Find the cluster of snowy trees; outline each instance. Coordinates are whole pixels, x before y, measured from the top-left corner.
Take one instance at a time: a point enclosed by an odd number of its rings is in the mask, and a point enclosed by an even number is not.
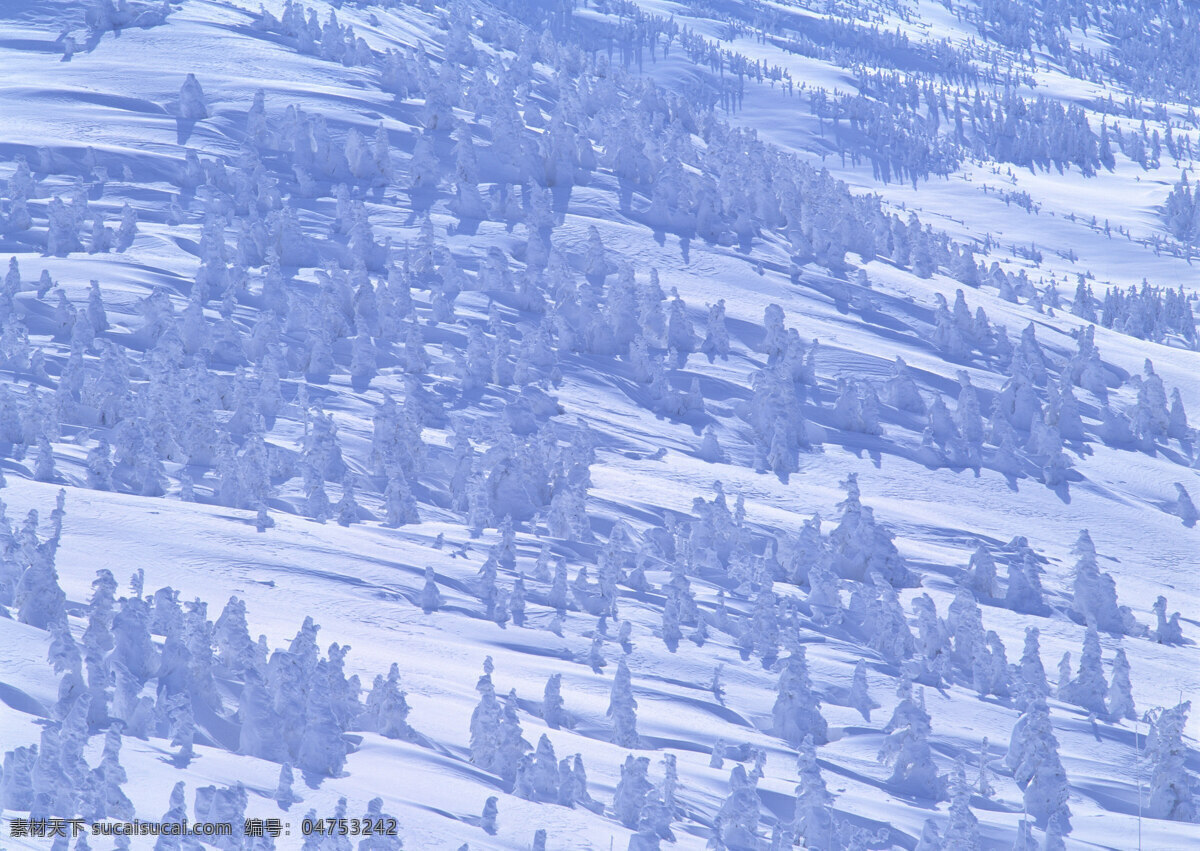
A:
[[[1003,325],[993,325],[982,308],[972,312],[961,289],[952,305],[938,295],[930,341],[947,359],[960,362],[982,361],[1008,377],[998,393],[984,393],[962,372],[957,402],[952,411],[939,391],[921,387],[905,362],[897,357],[890,379],[880,384],[846,377],[838,381],[832,410],[822,410],[822,391],[815,370],[816,341],[807,345],[785,327],[782,310],[770,305],[764,314],[766,367],[751,375],[751,399],[739,414],[753,428],[754,464],[761,471],[770,470],[784,480],[797,469],[798,453],[811,447],[807,421],[818,416],[842,431],[881,436],[888,421],[923,430],[919,457],[931,466],[988,467],[1011,477],[1033,474],[1055,488],[1068,480],[1071,463],[1064,449],[1096,438],[1112,446],[1137,447],[1149,452],[1169,440],[1191,441],[1192,431],[1177,388],[1169,394],[1148,360],[1143,375],[1130,379],[1137,389],[1137,404],[1123,412],[1109,404],[1109,391],[1121,385],[1119,373],[1101,361],[1091,325],[1078,332],[1075,354],[1067,360],[1049,353],[1038,340],[1036,326],[1031,322],[1014,342]],[[1145,299],[1178,322],[1186,327],[1192,313],[1182,293],[1145,290]],[[996,266],[975,283],[990,280],[1015,301],[1019,292],[1041,297],[1025,277],[1007,275]],[[1097,320],[1088,289],[1081,283],[1073,309],[1086,319]],[[701,448],[701,457],[715,461],[725,457],[714,433],[708,433]],[[1110,293],[1106,316],[1116,321],[1120,296]],[[980,272],[968,255],[959,270],[964,277]],[[1096,408],[1076,397],[1077,387],[1100,400]]]
[[[1197,329],[1191,299],[1180,289],[1154,287],[1144,280],[1140,288],[1131,286],[1127,291],[1113,286],[1105,291],[1103,299],[1097,298],[1085,282],[1079,281],[1070,311],[1080,317],[1141,339],[1164,343],[1174,334],[1189,347],[1197,346]]]
[[[630,623],[619,607],[662,603],[659,636],[671,653],[720,640],[779,675],[769,731],[798,753],[799,777],[794,816],[773,826],[778,846],[849,844],[853,827],[835,816],[816,756],[829,737],[800,630],[834,627],[858,643],[898,686],[880,755],[894,792],[950,802],[950,822],[928,826],[923,847],[970,848],[977,832],[962,764],[946,775],[934,755],[923,687],[968,689],[1019,712],[1006,758],[1031,820],[1052,836],[1069,832],[1068,786],[1052,724],[1036,628],[1014,664],[979,601],[1042,617],[1058,609],[1085,628],[1078,668],[1064,657],[1053,696],[1113,724],[1135,717],[1127,655],[1118,648],[1106,678],[1099,633],[1181,644],[1180,618],[1161,597],[1154,631],[1137,624],[1084,532],[1067,604],[1042,590],[1042,561],[1025,540],[973,554],[944,613],[926,592],[903,605],[898,591],[918,581],[850,474],[830,532],[816,514],[791,536],[755,527],[722,487],[642,534],[620,522],[598,543],[587,508],[598,438],[583,420],[567,424],[552,391],[564,380],[561,362],[583,356],[632,379],[637,402],[662,416],[705,424],[704,361],[728,360],[733,347],[722,301],[702,310],[608,249],[593,229],[581,258],[555,236],[565,210],[555,191],[612,176],[624,211],[656,231],[743,247],[770,232],[787,243],[796,270],[810,261],[844,274],[849,252],[931,276],[941,270],[968,287],[993,286],[1004,299],[1057,300],[960,244],[713,115],[579,47],[587,35],[567,25],[570,4],[500,3],[514,18],[455,7],[442,16],[446,51],[375,51],[349,26],[289,1],[279,17],[263,10],[258,28],[290,39],[298,51],[377,74],[381,89],[421,107],[411,150],[384,126],[339,127],[294,105],[280,111],[259,92],[244,115],[245,150],[235,159],[186,154],[176,165],[173,222],[195,230],[197,268],[186,300],[157,289],[141,300],[134,328],[113,327],[100,281],[76,304],[44,274],[34,283],[12,259],[0,290],[0,356],[7,371],[34,379],[23,391],[0,384],[0,439],[37,480],[63,482],[53,451],[66,426],[91,429],[83,475],[91,488],[207,501],[256,512],[260,531],[271,527],[267,509],[296,511],[317,521],[418,523],[427,504],[455,512],[471,535],[497,540],[469,587],[483,618],[525,629],[541,605],[554,632],[596,618],[584,663],[600,673],[617,647],[605,733],[619,748],[642,751]],[[119,597],[114,576],[98,574],[77,643],[53,563],[64,515],[61,501],[43,539],[33,512],[19,529],[0,521],[0,601],[23,622],[49,631],[61,692],[39,746],[13,749],[4,761],[4,807],[36,813],[126,817],[120,736],[171,738],[185,762],[214,718],[237,732],[237,752],[281,763],[280,805],[290,805],[292,769],[332,777],[343,771],[354,731],[413,737],[397,665],[365,690],[336,643],[322,653],[310,618],[286,648],[251,639],[244,602],[233,597],[213,622],[203,601],[182,602],[171,588]],[[739,416],[757,469],[787,479],[813,441],[807,418],[877,438],[895,421],[920,434],[922,462],[1036,475],[1055,488],[1071,474],[1066,449],[1089,438],[1147,449],[1192,435],[1177,390],[1170,399],[1148,360],[1128,413],[1107,406],[1118,375],[1102,362],[1089,326],[1068,359],[1044,349],[1031,322],[1015,340],[959,293],[935,304],[928,342],[947,359],[1003,370],[1003,388],[987,394],[962,373],[953,410],[898,357],[886,382],[817,376],[817,353],[771,304]],[[1044,100],[967,98],[877,75],[875,99],[810,97],[815,110],[893,147],[879,176],[938,174],[940,122],[953,123],[956,143],[997,159],[1037,166],[1111,167],[1104,126],[1097,139],[1082,111]],[[54,256],[128,250],[139,236],[137,212],[126,204],[114,231],[84,181],[101,181],[102,154],[79,166],[43,152],[35,166],[19,159],[0,202],[5,234]],[[518,695],[498,693],[487,661],[470,724],[470,760],[525,800],[596,810],[581,756],[559,758],[549,737],[524,740]],[[622,765],[610,815],[634,833],[633,851],[656,849],[684,816],[674,758],[666,753],[660,780],[650,781],[650,758],[632,753]],[[783,80],[782,74],[626,4],[611,4],[631,22],[613,43],[625,68],[677,41],[692,61],[740,79]],[[1082,288],[1072,308],[1081,317],[1145,338],[1196,337],[1190,306],[1182,294],[1146,288],[1097,300]],[[1182,737],[1186,705],[1156,713],[1150,746],[1154,813],[1169,819],[1194,816]],[[750,848],[759,840],[761,757],[737,760],[712,828],[715,847]],[[789,42],[797,50],[928,55],[901,35],[833,20]],[[339,375],[364,394],[385,375],[403,386],[379,395],[369,441],[344,441],[320,391]],[[456,255],[428,209],[441,199],[461,222],[501,221],[519,234],[512,254]],[[517,529],[595,546],[595,565],[552,564],[548,545],[528,577],[516,566]],[[399,189],[418,211],[419,235],[402,249],[376,237],[371,220]],[[241,817],[246,791],[196,789],[196,816]],[[572,727],[560,674],[547,682],[540,717],[552,730]],[[1013,48],[1033,24],[988,2],[981,13]],[[210,115],[200,82],[190,74],[180,90],[178,117],[200,122]],[[866,664],[859,664],[844,699],[871,722]],[[431,567],[418,603],[432,617],[445,603]],[[106,746],[98,768],[82,762],[82,743],[103,731]],[[731,459],[710,427],[698,452],[713,463]],[[1169,203],[1173,222],[1194,215],[1191,191]],[[457,301],[465,291],[489,300],[485,319]],[[529,84],[536,65],[552,68],[554,87]],[[491,798],[480,825],[494,832],[498,803]],[[1094,411],[1074,396],[1080,387],[1105,405]],[[184,812],[183,788],[175,788],[168,815]],[[880,104],[908,109],[907,118],[884,117]],[[969,84],[972,66],[944,64]],[[296,421],[300,438],[275,423]]]
[[[3,559],[3,603],[19,621],[49,632],[49,661],[59,679],[58,695],[38,743],[5,753],[0,791],[5,809],[28,811],[33,818],[134,819],[134,808],[121,788],[127,777],[119,762],[122,736],[170,740],[178,765],[187,766],[196,743],[225,746],[239,753],[281,763],[279,802],[285,808],[298,799],[291,792],[293,766],[311,776],[339,776],[352,745],[345,732],[364,729],[389,738],[410,738],[407,704],[395,664],[385,676],[377,675],[365,698],[357,675],[346,676],[344,661],[349,648],[332,643],[324,656],[316,642],[318,627],[307,617],[290,645],[271,650],[264,635],[251,639],[244,601],[231,597],[215,621],[208,619],[206,603],[198,599],[182,604],[176,591],[167,587],[146,595],[141,569],[132,576],[128,596],[117,596],[118,584],[110,570],[98,570],[82,620],[82,641],[77,641],[55,565],[65,511],[65,492],[60,490],[47,538],[40,537],[38,512],[33,509],[17,531],[0,508],[0,547]],[[247,799],[241,786],[222,791],[211,787],[196,789],[195,819],[241,822]],[[82,755],[90,737],[103,735],[105,743],[99,764],[90,768]],[[166,819],[177,821],[184,815],[182,782],[174,789]],[[380,848],[400,847],[384,836]],[[378,813],[379,801],[367,808]]]
[[[518,219],[528,228],[522,269],[494,251],[472,276],[444,246],[429,220],[399,263],[373,235],[366,192],[396,179],[388,135],[378,127],[371,143],[355,128],[336,138],[322,117],[291,106],[276,119],[258,94],[246,115],[246,132],[257,147],[233,164],[188,153],[177,177],[182,202],[203,195],[210,210],[199,224],[198,268],[190,299],[180,312],[165,291],[152,292],[142,303],[143,324],[133,335],[144,355],[109,328],[101,287],[94,282],[86,309],[59,295],[49,332],[70,347],[51,404],[34,389],[21,425],[5,429],[16,454],[52,443],[61,422],[105,429],[88,458],[88,484],[158,496],[178,477],[180,495],[265,511],[283,484],[303,481],[297,509],[314,518],[353,522],[371,514],[358,501],[374,490],[391,526],[417,518],[412,494],[428,469],[419,430],[445,421],[439,395],[428,391],[431,361],[422,326],[454,323],[456,296],[466,289],[515,294],[524,316],[493,308],[486,325],[468,323],[465,342],[448,338],[457,393],[480,387],[511,388],[489,452],[477,462],[469,439],[459,438],[451,457],[434,460],[454,470],[451,490],[464,511],[475,504],[471,527],[542,513],[556,528],[587,536],[581,517],[586,476],[553,474],[559,466],[576,469],[541,423],[558,410],[544,389],[562,350],[628,356],[655,409],[676,417],[703,409],[698,383],[673,389],[667,366],[698,350],[712,357],[729,352],[722,310],[716,305],[700,341],[681,297],[666,298],[652,269],[647,283],[608,256],[597,234],[581,270],[567,264],[548,236],[557,221],[546,186],[583,179],[595,167],[611,168],[631,195],[637,187],[649,195],[648,223],[715,240],[751,240],[760,226],[785,229],[801,263],[811,259],[840,269],[847,249],[873,256],[877,248],[922,274],[957,263],[966,279],[978,275],[971,255],[911,219],[906,225],[828,176],[720,124],[694,116],[687,105],[641,81],[583,78],[575,88],[564,85],[547,133],[533,134],[528,122],[545,120],[537,106],[506,100],[523,62],[566,59],[540,43],[494,71],[509,82],[473,94],[458,83],[459,57],[448,57],[438,68],[424,52],[373,58],[402,97],[425,96],[427,130],[449,128],[451,107],[476,97],[479,114],[494,115],[492,147],[479,149],[465,123],[454,131],[458,214]],[[320,383],[344,369],[359,388],[391,365],[410,376],[402,413],[384,402],[368,464],[342,458],[335,421],[314,406],[301,379]],[[38,374],[45,357],[29,344],[28,312],[15,307],[26,284],[14,259],[5,278],[8,364]],[[52,254],[80,250],[79,226],[89,218],[88,195],[80,190],[69,207],[50,199],[46,247]],[[423,135],[407,165],[410,190],[436,189],[443,154]],[[313,239],[292,201],[330,193],[337,206],[326,237]],[[777,470],[806,439],[801,428],[778,440],[773,429],[784,408],[761,427],[763,454]],[[285,410],[305,422],[306,439],[297,450],[270,439],[271,424]],[[46,191],[21,162],[7,186],[16,218],[26,200]],[[200,84],[190,76],[180,93],[180,111],[197,120],[207,114]],[[676,127],[670,156],[646,156],[667,126]],[[497,181],[486,204],[477,188],[483,156]],[[282,152],[292,173],[269,170],[257,150]],[[136,237],[136,215],[127,207],[117,245]],[[52,452],[42,451],[37,477],[56,481]],[[508,121],[514,155],[503,158],[497,131]],[[689,129],[708,135],[703,158],[689,140]],[[326,488],[330,481],[341,490],[336,507]],[[315,265],[311,281],[293,269]],[[250,326],[236,308],[257,312]],[[853,410],[838,415],[855,422],[865,417]],[[703,179],[683,166],[703,166]],[[600,136],[598,156],[588,136]],[[47,295],[45,274],[36,293]]]
[[[1162,211],[1162,215],[1169,233],[1179,242],[1188,248],[1189,252],[1200,242],[1200,199],[1191,184],[1185,171],[1165,199]]]
[[[920,85],[915,77],[876,70],[859,75],[859,93],[830,98],[822,90],[809,96],[816,115],[833,120],[836,134],[839,118],[846,119],[852,132],[851,144],[870,149],[876,178],[887,182],[894,176],[915,182],[932,174],[945,175],[955,170],[965,155],[1040,169],[1078,167],[1085,176],[1095,174],[1099,167],[1113,168],[1114,162],[1106,126],[1097,134],[1091,127],[1084,109],[1077,105],[1064,106],[1058,101],[1043,97],[1023,98],[1010,88],[998,95],[977,88],[972,91],[936,86],[931,80]]]
[[[314,55],[329,61],[340,62],[348,67],[370,64],[373,58],[370,48],[364,40],[356,35],[352,26],[341,27],[334,9],[330,9],[326,20],[322,25],[316,10],[289,0],[285,4],[279,19],[264,9],[257,26],[264,31],[280,33],[296,40],[297,47],[302,53]]]
[[[998,633],[985,629],[978,600],[1045,617],[1052,606],[1042,587],[1043,562],[1021,537],[996,554],[980,546],[958,577],[959,591],[943,617],[927,593],[913,599],[911,620],[902,607],[895,588],[912,578],[886,532],[860,502],[857,480],[849,478],[838,525],[826,538],[816,516],[795,539],[779,540],[751,531],[741,499],[731,513],[719,483],[715,499],[695,501],[696,519],[672,522],[670,537],[648,535],[635,569],[627,572],[614,565],[633,564],[628,530],[613,535],[599,564],[610,577],[594,586],[580,568],[569,601],[567,575],[561,562],[551,580],[545,550],[534,569],[535,585],[549,584],[548,595],[529,595],[560,611],[552,629],[561,629],[561,614],[568,610],[600,616],[587,662],[598,672],[605,664],[606,618],[618,618],[621,648],[608,706],[608,738],[622,747],[638,749],[636,685],[627,662],[630,632],[604,585],[615,581],[641,593],[663,593],[661,638],[673,653],[681,646],[682,626],[693,625],[691,641],[724,640],[780,671],[769,731],[799,752],[800,777],[794,820],[777,822],[771,837],[818,847],[847,826],[833,813],[813,752],[830,738],[803,646],[795,643],[804,623],[846,629],[895,673],[901,697],[886,725],[880,759],[892,772],[888,782],[897,793],[950,802],[950,823],[927,827],[929,847],[952,848],[956,837],[978,837],[962,766],[945,775],[931,749],[932,721],[918,686],[963,688],[1006,704],[1019,713],[1005,761],[1022,790],[1029,820],[1053,836],[1070,833],[1067,781],[1046,702],[1052,695],[1110,724],[1136,720],[1128,658],[1119,646],[1105,674],[1099,632],[1179,643],[1178,615],[1166,619],[1166,600],[1158,602],[1158,627],[1151,633],[1118,604],[1114,581],[1098,568],[1096,550],[1087,531],[1080,532],[1071,598],[1065,612],[1087,627],[1077,669],[1065,654],[1054,689],[1047,681],[1036,628],[1029,627],[1020,660],[1011,663]],[[481,697],[471,720],[471,760],[499,776],[515,795],[536,801],[604,809],[588,795],[582,758],[558,759],[546,735],[534,746],[523,738],[518,696],[497,697],[490,658],[477,687]],[[610,813],[637,833],[629,848],[653,848],[670,834],[677,783],[668,754],[666,775],[659,786],[647,780],[648,757],[629,756]],[[1164,817],[1189,818],[1192,782],[1180,759],[1179,721],[1164,711],[1152,737],[1153,790]],[[730,848],[752,847],[762,822],[754,788],[762,768],[751,769],[735,764],[713,834]],[[539,715],[552,730],[574,726],[563,695],[562,674],[547,681]],[[837,700],[856,708],[867,721],[877,704],[868,691],[865,665],[858,663],[851,686]],[[717,581],[724,576],[738,584],[734,593],[718,590],[716,607],[700,604],[691,587],[695,581]],[[670,580],[659,590],[648,584],[644,569],[646,559],[674,560]],[[778,582],[795,583],[807,592],[800,601],[772,590]],[[731,752],[721,740],[713,745],[713,766],[721,768]],[[1007,583],[998,578],[997,557],[1008,563]],[[982,758],[980,794],[991,795]],[[719,668],[713,679],[714,696],[722,696]],[[519,575],[522,617],[525,612],[523,574]],[[780,645],[791,650],[779,661]]]
[[[1011,665],[997,633],[984,630],[976,596],[1022,611],[1046,614],[1037,556],[1018,538],[1002,553],[1009,565],[1007,591],[1002,593],[993,554],[981,547],[960,575],[958,595],[942,619],[927,593],[912,601],[914,632],[893,587],[910,578],[886,531],[876,525],[851,476],[837,528],[825,539],[817,517],[792,541],[770,541],[749,531],[742,502],[730,513],[720,486],[714,501],[697,500],[698,518],[675,527],[673,537],[645,536],[652,548],[636,558],[630,531],[617,526],[600,561],[613,572],[591,588],[582,567],[567,600],[566,572],[559,562],[545,604],[600,615],[590,664],[602,666],[606,617],[618,618],[621,647],[607,711],[613,743],[638,750],[637,701],[629,663],[629,621],[621,620],[606,583],[619,582],[646,593],[645,557],[677,559],[666,593],[662,638],[669,643],[671,623],[694,617],[698,644],[711,628],[770,666],[781,643],[792,648],[781,663],[770,730],[800,754],[795,818],[776,823],[772,837],[816,847],[848,826],[835,816],[813,752],[830,737],[802,646],[794,643],[802,622],[846,626],[897,675],[900,699],[885,726],[880,758],[892,771],[888,784],[903,794],[950,802],[950,822],[926,827],[928,840],[976,835],[962,766],[943,775],[931,753],[931,719],[917,683],[942,689],[957,684],[1020,710],[1005,761],[1024,793],[1027,816],[1049,833],[1069,833],[1068,788],[1046,702],[1051,693],[1041,661],[1037,629],[1029,628],[1020,661]],[[335,777],[344,769],[351,730],[368,730],[391,738],[413,738],[397,666],[376,678],[364,702],[359,678],[345,673],[346,648],[333,643],[322,656],[309,618],[286,649],[251,640],[244,602],[232,597],[214,622],[200,599],[182,606],[170,587],[145,595],[140,570],[123,598],[111,573],[99,570],[85,613],[82,643],[75,642],[53,564],[65,512],[61,494],[48,538],[40,538],[36,511],[16,534],[6,521],[1,528],[13,611],[21,621],[51,632],[50,661],[61,678],[58,700],[38,745],[10,750],[4,762],[4,806],[40,815],[132,818],[118,757],[122,735],[171,739],[185,765],[196,742],[212,743],[212,719],[220,718],[238,730],[237,752],[282,763],[279,804],[290,807],[292,769]],[[609,810],[590,796],[582,757],[559,758],[546,734],[533,747],[523,736],[518,695],[498,696],[490,658],[476,687],[480,697],[470,723],[470,759],[501,778],[510,793],[529,800],[606,812],[635,832],[630,848],[657,848],[683,814],[673,756],[666,754],[661,782],[648,780],[649,757],[630,755]],[[1098,630],[1135,636],[1147,634],[1117,602],[1113,581],[1097,567],[1095,547],[1086,531],[1080,533],[1070,614],[1088,625],[1077,672],[1067,653],[1060,664],[1055,696],[1113,724],[1136,718],[1128,659],[1119,647],[1106,678]],[[1151,809],[1158,818],[1192,818],[1192,782],[1185,768],[1182,730],[1187,706],[1155,713],[1147,751],[1152,769]],[[761,820],[755,787],[763,766],[756,760],[752,771],[736,763],[713,832],[728,848],[749,847],[758,835]],[[738,587],[727,606],[721,591],[715,609],[697,604],[690,580],[713,580],[723,552]],[[570,731],[574,723],[557,673],[548,679],[538,713],[547,727]],[[209,788],[196,790],[196,814],[243,814],[244,792]],[[843,700],[869,720],[874,707],[861,661]],[[1178,615],[1166,619],[1166,602],[1160,599],[1155,641],[1179,643]],[[89,768],[79,754],[90,736],[106,731],[106,745],[99,767]],[[492,559],[514,572],[511,525],[505,524]],[[800,603],[771,591],[782,580],[808,589]],[[442,600],[427,572],[426,611],[436,611]],[[177,785],[166,817],[179,818],[184,792]],[[538,584],[550,577],[545,550],[533,570]],[[729,754],[718,742],[712,757],[718,768]],[[759,557],[746,552],[756,539],[769,545]],[[228,684],[241,684],[239,697],[231,701]],[[723,694],[717,670],[712,691]]]
[[[1014,52],[1010,56],[1036,64],[1035,49],[1051,56],[1070,76],[1104,85],[1117,82],[1140,97],[1194,102],[1199,81],[1185,57],[1197,48],[1195,10],[1185,4],[1165,0],[1137,3],[1110,0],[1092,3],[1080,3],[1067,0],[1038,4],[1017,4],[988,0],[975,6],[955,9],[959,17],[974,22],[983,37],[994,39]],[[1113,50],[1093,50],[1080,46],[1079,39],[1090,31],[1103,31],[1115,46]]]
[[[829,61],[841,67],[886,69],[914,73],[928,73],[928,69],[935,69],[938,75],[952,83],[977,83],[984,77],[978,62],[965,51],[958,49],[947,39],[915,40],[899,28],[865,24],[858,18],[878,16],[878,6],[861,6],[855,11],[845,4],[822,15],[797,13],[768,6],[759,6],[754,9],[764,36],[786,51],[808,57]],[[907,11],[896,3],[889,11],[902,17]]]
[[[1199,47],[1196,32],[1196,10],[1188,5],[1167,0],[1152,0],[1146,3],[1128,3],[1116,1],[1098,5],[1089,15],[1113,34],[1117,50],[1085,53],[1086,67],[1094,80],[1103,77],[1119,80],[1139,96],[1162,101],[1173,96],[1192,104],[1200,88],[1195,70],[1184,57]]]

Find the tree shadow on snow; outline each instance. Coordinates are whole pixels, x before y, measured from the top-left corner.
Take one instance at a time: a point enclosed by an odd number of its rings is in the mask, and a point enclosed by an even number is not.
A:
[[[177,144],[182,145],[186,144],[192,133],[197,122],[197,119],[188,119],[176,117],[177,135]]]

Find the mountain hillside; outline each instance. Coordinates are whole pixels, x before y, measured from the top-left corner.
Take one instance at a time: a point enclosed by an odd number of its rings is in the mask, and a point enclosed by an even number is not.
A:
[[[1196,848],[1200,605],[1198,437],[1187,415],[1200,410],[1196,264],[1200,251],[1200,11],[1176,1],[812,0],[340,0],[0,0],[0,848],[726,850]],[[155,835],[183,820],[233,825],[232,837]]]

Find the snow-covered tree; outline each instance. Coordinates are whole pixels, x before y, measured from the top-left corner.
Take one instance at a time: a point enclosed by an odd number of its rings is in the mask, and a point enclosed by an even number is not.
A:
[[[830,805],[834,797],[828,792],[817,762],[813,739],[806,735],[799,748],[797,768],[800,780],[796,788],[796,807],[794,817],[794,829],[802,839],[803,847],[813,849],[831,848],[834,840],[834,823]]]
[[[1077,675],[1064,688],[1060,682],[1058,697],[1080,706],[1099,717],[1106,717],[1108,711],[1106,703],[1109,687],[1104,675],[1101,663],[1101,647],[1098,634],[1094,627],[1089,627],[1085,634]]]
[[[1180,625],[1180,613],[1176,612],[1167,618],[1167,601],[1164,596],[1158,596],[1153,607],[1157,623],[1152,635],[1153,640],[1161,644],[1183,644],[1183,637]]]
[[[1114,657],[1112,669],[1112,676],[1108,693],[1108,709],[1110,717],[1115,720],[1128,719],[1133,719],[1137,718],[1132,693],[1132,687],[1130,677],[1130,665],[1123,648],[1118,648]]]
[[[564,702],[561,696],[561,674],[556,673],[547,678],[542,705],[542,717],[549,728],[556,729],[568,725],[569,718],[564,708]]]
[[[376,676],[366,702],[365,711],[360,722],[362,726],[388,738],[398,739],[410,737],[412,731],[407,722],[409,710],[405,693],[400,686],[399,667],[393,663],[390,667],[387,677]]]
[[[862,580],[875,571],[894,586],[900,587],[907,581],[907,569],[893,542],[891,533],[884,527],[876,523],[871,509],[861,503],[857,475],[852,472],[842,484],[846,491],[846,498],[839,504],[842,514],[838,526],[829,537],[834,569],[844,578]]]
[[[866,665],[864,660],[860,659],[855,664],[851,687],[849,691],[849,704],[861,714],[865,720],[869,722],[871,711],[880,705],[869,695],[866,671]]]
[[[980,846],[980,838],[978,821],[970,808],[972,789],[966,778],[965,759],[960,755],[956,761],[954,770],[950,778],[950,818],[943,834],[943,840],[946,848],[961,849],[965,851],[977,851]]]
[[[815,744],[824,744],[828,741],[827,724],[820,712],[820,703],[813,691],[809,676],[804,646],[798,646],[786,659],[779,679],[773,711],[774,733],[794,747],[799,747],[806,737],[811,737]]]
[[[714,829],[727,848],[733,851],[756,848],[758,844],[758,828],[760,820],[760,804],[757,789],[757,776],[747,773],[743,765],[737,763],[730,773],[728,794],[719,810]]]
[[[1087,530],[1081,530],[1074,549],[1078,557],[1075,569],[1071,610],[1077,619],[1084,622],[1094,622],[1098,628],[1109,632],[1132,633],[1138,630],[1128,607],[1118,607],[1115,582],[1110,575],[1099,570],[1095,548]]]
[[[425,568],[425,576],[421,596],[421,605],[424,612],[430,614],[438,610],[443,603],[443,598],[438,588],[434,571],[431,565]]]
[[[901,698],[884,730],[886,737],[879,753],[880,761],[893,766],[889,784],[903,794],[938,800],[942,798],[945,786],[944,778],[938,775],[929,741],[932,720],[923,705],[923,700],[914,699],[911,680],[901,679],[898,693]]]
[[[1040,657],[1039,631],[1035,626],[1026,629],[1024,646],[1018,669],[1017,705],[1023,712],[1034,700],[1044,700],[1050,695],[1044,667]]]
[[[1146,743],[1146,758],[1151,766],[1149,813],[1153,817],[1191,822],[1195,820],[1194,781],[1185,768],[1187,750],[1182,738],[1190,705],[1188,700],[1174,707],[1158,710],[1151,715],[1151,728]]]
[[[1005,763],[1013,773],[1013,778],[1023,790],[1025,811],[1045,828],[1051,818],[1069,816],[1068,799],[1068,782],[1058,753],[1059,745],[1053,731],[1046,702],[1040,698],[1032,700],[1014,727]]]
[[[636,724],[636,714],[637,702],[633,695],[630,671],[623,657],[619,661],[611,690],[609,706],[606,714],[612,719],[612,741],[620,747],[631,748],[638,747],[638,736]]]
[[[623,825],[630,829],[637,829],[647,795],[653,787],[648,779],[649,757],[637,757],[629,754],[621,768],[620,778],[615,791],[613,806],[613,814]]]
[[[178,117],[185,120],[198,120],[208,118],[208,110],[206,104],[204,92],[194,74],[188,73],[179,93]]]

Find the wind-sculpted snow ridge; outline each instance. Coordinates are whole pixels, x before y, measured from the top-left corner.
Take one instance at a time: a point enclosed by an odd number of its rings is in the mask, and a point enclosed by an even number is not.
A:
[[[1192,258],[1199,240],[1194,13],[1176,4],[612,2],[23,2],[0,3],[0,242],[0,574],[0,845],[6,848],[302,849],[814,849],[1187,848],[1197,845],[1196,654],[1196,434],[1186,412],[1200,407]],[[47,824],[180,821],[232,823],[234,837],[40,837]]]

